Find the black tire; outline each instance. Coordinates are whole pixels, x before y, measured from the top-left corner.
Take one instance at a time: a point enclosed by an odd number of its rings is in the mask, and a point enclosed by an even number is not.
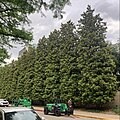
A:
[[[55,114],[56,116],[60,116],[61,114],[60,110],[55,110]]]
[[[68,110],[67,115],[70,116],[70,111],[69,112]]]
[[[67,111],[66,109],[64,114],[67,115]]]
[[[45,107],[44,110],[44,114],[47,115],[48,115],[48,111],[49,112],[47,107]]]

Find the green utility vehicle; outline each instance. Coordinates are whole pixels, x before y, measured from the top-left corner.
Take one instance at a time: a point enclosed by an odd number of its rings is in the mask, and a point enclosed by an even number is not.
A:
[[[63,114],[70,116],[68,115],[73,114],[73,109],[68,109],[70,108],[66,105],[68,104],[62,103],[56,103],[54,104],[47,104],[44,108],[44,114],[47,115],[50,111],[50,113],[54,113],[56,116],[60,116],[62,112],[63,113],[65,113]]]
[[[20,106],[25,107],[32,108],[31,104],[31,100],[30,100],[26,98],[22,99],[15,100],[17,99],[13,100],[13,106],[17,107]]]

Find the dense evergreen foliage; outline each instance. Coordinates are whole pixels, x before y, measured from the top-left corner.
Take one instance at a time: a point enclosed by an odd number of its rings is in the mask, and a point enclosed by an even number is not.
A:
[[[78,34],[80,38],[81,41],[80,42],[78,51],[80,54],[80,56],[78,58],[79,65],[81,72],[81,79],[79,82],[80,98],[82,103],[88,103],[99,104],[108,102],[112,100],[115,95],[117,86],[116,78],[114,74],[113,74],[115,70],[115,63],[109,47],[107,47],[107,43],[105,41],[106,24],[100,17],[98,13],[98,15],[94,15],[94,9],[93,11],[89,5],[87,8],[87,11],[82,14],[82,18],[78,21]]]
[[[100,15],[94,15],[94,9],[93,11],[89,5],[87,11],[82,14],[82,18],[78,22],[77,28],[70,20],[66,24],[62,24],[60,30],[55,30],[46,38],[45,36],[39,40],[39,42],[36,48],[29,47],[28,51],[25,52],[22,57],[17,60],[19,61],[14,61],[10,64],[0,68],[0,97],[9,99],[10,100],[21,97],[28,97],[34,101],[38,101],[53,102],[55,97],[59,97],[66,102],[69,98],[73,98],[75,102],[76,100],[84,104],[94,104],[98,105],[112,101],[114,97],[117,90],[117,85],[115,73],[115,64],[110,48],[105,40],[106,25],[100,17]]]
[[[109,43],[111,44],[109,44],[111,48],[112,52],[113,57],[114,55],[114,60],[116,64],[116,67],[115,72],[117,76],[117,80],[119,83],[119,91],[120,89],[120,41],[119,39],[118,43],[114,44]]]
[[[2,63],[5,63],[4,59],[5,61],[5,58],[9,58],[7,50],[4,48],[0,48],[0,65],[1,67]]]

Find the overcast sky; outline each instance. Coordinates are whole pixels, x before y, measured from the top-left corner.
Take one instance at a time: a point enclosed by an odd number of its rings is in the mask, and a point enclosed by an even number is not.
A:
[[[119,0],[71,0],[71,6],[66,6],[64,10],[66,12],[64,15],[63,19],[53,19],[53,15],[50,11],[46,12],[44,12],[46,16],[47,17],[41,17],[41,15],[40,13],[36,13],[29,16],[30,19],[32,23],[31,22],[31,26],[33,29],[33,33],[34,39],[33,43],[37,44],[39,39],[44,35],[46,36],[50,35],[48,34],[55,29],[59,29],[61,24],[61,23],[65,23],[70,20],[77,24],[77,22],[80,18],[82,13],[85,12],[88,5],[91,5],[92,9],[95,9],[95,14],[101,13],[100,14],[100,15],[103,19],[103,21],[107,22],[107,28],[108,26],[107,33],[107,40],[113,42],[111,43],[116,43],[119,38],[120,38],[119,34],[119,30],[120,24],[119,25],[120,19],[120,15],[119,10],[120,12],[119,4],[120,6]],[[14,59],[17,59],[19,51],[23,48],[23,46],[17,45],[17,47],[15,48],[10,49],[9,52],[11,55],[11,56],[10,60],[6,60],[9,61],[9,62]]]

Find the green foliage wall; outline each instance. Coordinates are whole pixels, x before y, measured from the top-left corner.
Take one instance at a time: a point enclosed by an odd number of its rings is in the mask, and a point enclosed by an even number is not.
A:
[[[17,60],[19,61],[14,61],[10,64],[0,68],[0,98],[6,98],[10,100],[21,97],[28,97],[35,101],[40,101],[53,102],[55,97],[59,97],[66,102],[69,98],[73,98],[75,102],[76,100],[84,104],[94,104],[98,105],[104,103],[112,101],[114,97],[117,90],[117,85],[115,73],[115,63],[111,52],[108,45],[105,41],[106,25],[100,17],[100,15],[94,15],[94,9],[93,11],[89,5],[87,11],[82,14],[82,18],[78,22],[77,28],[70,20],[66,24],[62,24],[60,30],[55,30],[51,32],[48,38],[44,37],[40,39],[37,48],[30,47],[28,51],[26,51],[22,57]]]

